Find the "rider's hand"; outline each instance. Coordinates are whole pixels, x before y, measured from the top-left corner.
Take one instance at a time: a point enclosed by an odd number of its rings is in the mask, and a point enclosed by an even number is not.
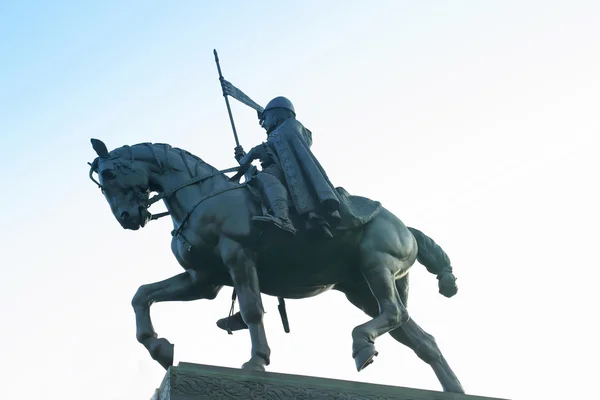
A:
[[[237,161],[240,162],[240,161],[246,154],[242,146],[236,146],[234,150],[234,156]]]
[[[254,156],[254,159],[260,159],[262,162],[268,155],[267,150],[264,143],[262,143],[252,148],[251,152]]]
[[[247,168],[250,166],[253,160],[252,156],[251,158],[251,153],[248,153],[238,161],[242,169]]]
[[[234,97],[236,97],[236,88],[229,82],[224,79],[222,81],[221,79],[221,84],[224,96],[225,94]]]
[[[247,167],[257,158],[256,155],[255,148],[251,149],[251,150],[238,160],[239,164],[243,167],[241,168]]]
[[[242,167],[243,165],[252,163],[254,160],[263,158],[267,155],[266,150],[264,144],[261,144],[254,147],[238,161]]]

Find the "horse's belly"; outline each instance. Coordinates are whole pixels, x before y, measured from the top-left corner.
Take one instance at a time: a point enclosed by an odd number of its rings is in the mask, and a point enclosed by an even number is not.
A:
[[[263,293],[286,298],[304,298],[318,295],[333,288],[336,284],[354,279],[359,272],[356,263],[355,251],[360,235],[353,232],[349,232],[331,241],[324,241],[298,240],[273,246],[260,252],[257,261],[258,272],[261,290]]]
[[[277,263],[275,257],[266,262],[259,262],[258,271],[260,286],[263,293],[275,296],[289,298],[305,298],[315,296],[331,289],[338,283],[348,280],[353,269],[349,262],[345,260],[323,260],[319,259],[309,260],[305,258],[292,260],[288,259]]]
[[[335,286],[334,284],[322,285],[309,285],[305,286],[295,285],[286,286],[282,285],[282,282],[272,282],[268,279],[260,279],[261,292],[268,295],[278,297],[282,297],[290,299],[299,299],[317,296],[331,289]]]

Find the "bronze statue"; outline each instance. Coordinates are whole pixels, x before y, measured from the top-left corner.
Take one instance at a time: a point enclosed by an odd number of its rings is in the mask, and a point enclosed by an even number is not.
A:
[[[406,227],[396,216],[376,202],[363,197],[350,195],[342,188],[334,188],[320,170],[322,186],[307,185],[303,188],[324,190],[310,194],[297,192],[289,181],[293,174],[284,173],[294,207],[283,211],[283,191],[264,196],[267,200],[265,210],[260,200],[265,188],[259,173],[243,185],[223,173],[245,168],[258,150],[240,158],[243,166],[221,172],[189,152],[163,144],[142,143],[109,151],[102,141],[92,138],[92,145],[98,156],[91,164],[90,177],[101,188],[114,216],[124,229],[138,230],[154,218],[147,209],[156,201],[163,200],[171,216],[174,227],[171,248],[184,272],[163,281],[141,286],[132,299],[136,319],[137,339],[165,369],[173,364],[173,345],[167,340],[156,335],[150,317],[150,305],[156,302],[214,299],[223,286],[232,286],[237,293],[242,318],[249,331],[251,340],[251,357],[241,368],[262,371],[269,363],[270,351],[263,322],[262,293],[283,298],[306,298],[334,289],[344,293],[349,301],[372,318],[352,331],[352,353],[358,372],[369,365],[377,354],[373,342],[385,332],[407,346],[432,367],[445,391],[463,393],[463,388],[446,361],[432,336],[422,330],[409,315],[406,308],[409,269],[417,260],[439,278],[439,292],[448,297],[454,295],[457,289],[449,258],[434,241],[418,230]],[[289,122],[296,137],[281,140],[299,140],[298,145],[308,148],[307,131],[299,123]],[[282,160],[277,145],[268,145],[260,160],[276,157],[285,170],[288,159]],[[260,235],[265,230],[287,231],[288,235]],[[315,226],[322,233],[328,230],[330,234],[315,236]],[[158,192],[155,197],[149,198],[150,192]],[[266,126],[269,116],[267,112],[264,116]],[[315,158],[310,165],[319,166]],[[297,203],[304,198],[306,203]]]

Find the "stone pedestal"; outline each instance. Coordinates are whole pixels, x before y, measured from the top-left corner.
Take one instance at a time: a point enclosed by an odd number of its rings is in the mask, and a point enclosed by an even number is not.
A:
[[[160,387],[150,400],[294,400],[500,400],[486,397],[464,395],[406,388],[311,377],[267,372],[254,372],[228,368],[185,363],[169,368]]]

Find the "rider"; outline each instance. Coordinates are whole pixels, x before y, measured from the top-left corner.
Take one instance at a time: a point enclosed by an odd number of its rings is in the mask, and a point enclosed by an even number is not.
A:
[[[241,146],[236,147],[235,156],[244,170],[253,160],[260,159],[262,168],[255,178],[270,214],[252,217],[254,223],[265,228],[274,228],[291,236],[295,235],[296,230],[289,216],[290,203],[310,231],[317,232],[327,238],[333,237],[330,228],[340,223],[339,200],[337,193],[320,164],[310,150],[312,143],[312,133],[296,120],[296,113],[292,102],[284,97],[276,97],[269,102],[263,111],[258,111],[259,123],[267,132],[267,141],[253,148],[246,154]],[[218,320],[217,325],[222,329],[234,331],[247,328],[239,312],[229,317]],[[225,84],[224,91],[228,91],[229,87]]]
[[[312,143],[312,133],[297,120],[293,104],[286,97],[276,97],[268,103],[264,110],[259,113],[259,123],[267,132],[267,141],[253,148],[246,154],[241,146],[235,148],[235,157],[244,168],[254,160],[260,159],[262,168],[255,178],[269,212],[265,215],[253,217],[253,222],[261,228],[275,228],[291,236],[295,234],[296,230],[289,216],[290,204],[309,229],[327,237],[333,237],[330,228],[340,223],[339,200],[337,193],[320,164],[310,150]]]

